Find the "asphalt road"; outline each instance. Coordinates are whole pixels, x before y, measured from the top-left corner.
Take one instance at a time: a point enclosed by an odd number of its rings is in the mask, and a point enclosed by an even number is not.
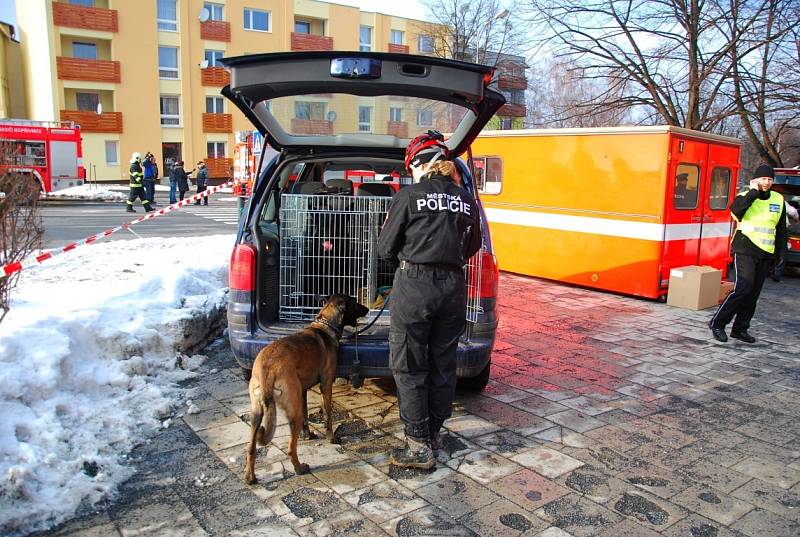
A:
[[[49,202],[41,207],[42,220],[45,232],[43,247],[48,248],[57,248],[129,222],[145,214],[138,199],[135,205],[136,214],[126,213],[124,202],[105,202],[67,201]],[[128,240],[143,237],[170,236],[174,237],[211,235],[236,232],[238,217],[237,203],[231,193],[219,193],[211,196],[208,206],[189,205],[152,219],[137,223],[129,228],[117,231],[105,240]],[[166,192],[156,192],[156,208],[168,206],[168,201]]]

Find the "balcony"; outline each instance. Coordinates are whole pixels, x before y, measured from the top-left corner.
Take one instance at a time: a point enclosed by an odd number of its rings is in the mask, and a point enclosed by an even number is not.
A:
[[[57,75],[60,80],[74,80],[103,82],[120,83],[121,79],[120,70],[120,62],[116,61],[87,59],[66,57],[57,57]]]
[[[201,84],[204,86],[209,86],[222,87],[230,83],[230,76],[228,71],[221,67],[209,67],[201,70]]]
[[[399,138],[408,138],[408,122],[401,122],[387,121],[387,134],[395,136]]]
[[[202,118],[202,124],[203,132],[208,133],[232,133],[232,114],[216,113],[203,113]]]
[[[118,15],[117,10],[82,6],[78,5],[73,5],[63,2],[53,2],[52,6],[53,20],[54,25],[91,30],[110,32],[118,32]]]
[[[201,39],[229,42],[231,41],[230,23],[226,21],[210,20],[206,22],[200,23]]]
[[[208,158],[204,159],[208,172],[210,178],[228,178],[232,177],[233,159],[221,157],[223,158]]]
[[[72,121],[80,126],[82,132],[108,133],[123,133],[122,112],[105,112],[100,114],[90,111],[68,110],[60,110],[60,116],[62,121]]]
[[[526,107],[527,106],[513,103],[507,103],[501,107],[497,113],[498,116],[511,117],[526,117]]]
[[[401,53],[408,54],[409,52],[409,46],[407,45],[401,45],[390,43],[388,45],[388,52],[393,53]]]
[[[334,50],[333,45],[333,38],[319,35],[291,32],[291,51],[318,51],[316,50],[330,51]]]
[[[292,134],[321,135],[328,135],[333,134],[333,125],[331,121],[317,120],[312,120],[293,118],[291,121]]]
[[[497,83],[498,90],[527,90],[527,80],[525,77],[509,75],[500,73]]]

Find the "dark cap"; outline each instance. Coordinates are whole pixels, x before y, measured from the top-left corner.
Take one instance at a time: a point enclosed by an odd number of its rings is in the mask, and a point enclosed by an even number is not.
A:
[[[756,169],[754,173],[754,178],[767,177],[774,179],[774,171],[773,167],[767,164],[760,164]]]
[[[676,180],[687,180],[688,182],[688,173],[681,173],[676,175]]]

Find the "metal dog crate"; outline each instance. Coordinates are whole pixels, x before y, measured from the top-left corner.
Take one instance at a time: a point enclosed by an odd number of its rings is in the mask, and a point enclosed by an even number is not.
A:
[[[391,264],[377,256],[377,240],[390,203],[391,197],[283,194],[281,199],[280,220],[280,295],[279,318],[285,321],[311,321],[318,314],[322,298],[337,293],[348,294],[370,309],[372,315],[376,314],[383,304],[383,293],[392,286],[394,272]],[[474,323],[480,310],[480,254],[470,260],[466,273],[469,297],[467,319]],[[380,320],[387,322],[390,305]]]

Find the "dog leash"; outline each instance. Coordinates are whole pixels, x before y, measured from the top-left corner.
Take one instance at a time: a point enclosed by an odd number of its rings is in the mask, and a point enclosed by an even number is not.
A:
[[[358,335],[363,333],[371,327],[378,319],[384,311],[389,301],[390,297],[388,294],[385,298],[383,306],[373,320],[365,327],[345,337],[345,339],[355,338],[355,356],[351,366],[351,371],[350,380],[353,387],[357,389],[363,385],[363,380],[360,373],[360,361],[358,353]]]
[[[371,327],[372,327],[384,311],[390,299],[390,296],[387,296],[382,307],[378,313],[372,321],[367,325],[363,328],[353,333],[343,337],[346,339],[350,339],[359,335],[363,333]]]

